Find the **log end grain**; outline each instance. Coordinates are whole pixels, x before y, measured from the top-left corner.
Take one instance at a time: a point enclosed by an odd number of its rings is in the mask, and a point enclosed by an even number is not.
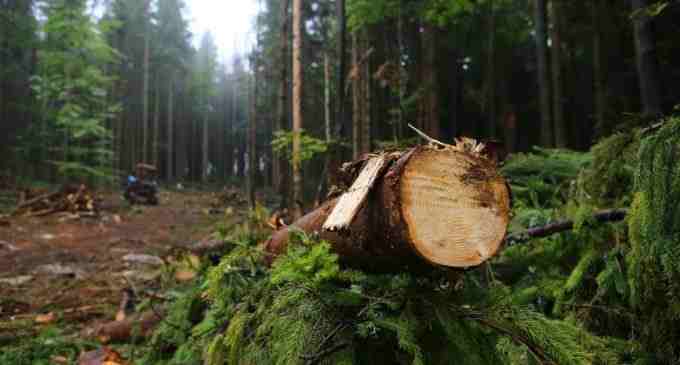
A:
[[[401,213],[405,223],[410,243],[418,254],[431,263],[449,267],[469,267],[479,265],[497,253],[505,236],[510,217],[510,193],[504,180],[498,172],[494,163],[487,159],[467,153],[447,150],[423,149],[414,154],[404,167],[400,180]]]

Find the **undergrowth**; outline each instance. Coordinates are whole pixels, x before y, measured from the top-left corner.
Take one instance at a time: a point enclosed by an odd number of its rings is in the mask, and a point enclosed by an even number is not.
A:
[[[412,364],[486,364],[515,363],[516,359],[567,364],[618,364],[620,351],[610,340],[589,334],[576,320],[566,321],[551,319],[509,287],[498,281],[486,283],[473,273],[454,280],[443,270],[424,276],[407,274],[374,274],[342,268],[328,244],[300,233],[296,235],[292,248],[267,270],[261,261],[262,255],[254,245],[237,245],[170,309],[170,314],[149,344],[147,355],[140,363],[149,364]],[[195,308],[204,308],[199,315]]]
[[[49,365],[54,364],[56,358],[60,358],[65,360],[70,363],[75,363],[79,355],[83,351],[92,349],[97,346],[93,343],[85,341],[66,335],[63,331],[56,327],[50,327],[41,331],[39,335],[32,337],[25,337],[12,342],[4,346],[0,346],[0,364],[7,365]]]

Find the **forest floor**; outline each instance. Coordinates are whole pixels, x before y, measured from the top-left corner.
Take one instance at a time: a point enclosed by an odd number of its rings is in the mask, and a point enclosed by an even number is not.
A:
[[[186,251],[213,232],[217,222],[236,224],[244,220],[246,209],[241,201],[227,211],[236,212],[228,215],[209,210],[215,194],[203,191],[161,191],[159,206],[131,206],[124,202],[118,191],[104,194],[103,213],[97,218],[82,218],[78,220],[60,220],[58,216],[43,218],[11,218],[0,225],[0,324],[7,324],[19,320],[33,320],[53,315],[73,329],[81,329],[96,321],[110,321],[114,318],[125,289],[133,286],[136,290],[158,288],[167,277],[164,273],[168,259]]]

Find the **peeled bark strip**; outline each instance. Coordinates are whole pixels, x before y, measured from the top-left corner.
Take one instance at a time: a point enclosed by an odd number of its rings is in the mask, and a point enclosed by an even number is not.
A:
[[[392,160],[385,174],[381,176],[346,231],[341,233],[321,230],[339,199],[329,201],[288,227],[277,232],[265,244],[265,249],[270,255],[271,260],[286,250],[291,230],[299,229],[308,233],[318,233],[320,238],[329,242],[344,263],[378,270],[400,266],[420,265],[424,262],[447,267],[469,267],[479,265],[497,253],[503,241],[509,220],[510,204],[510,194],[504,179],[498,173],[495,163],[486,158],[473,153],[457,151],[451,148],[417,147]]]
[[[324,230],[332,231],[348,229],[351,223],[368,196],[369,192],[382,172],[387,162],[387,156],[381,155],[370,159],[354,183],[346,193],[342,195],[329,217],[323,225]]]

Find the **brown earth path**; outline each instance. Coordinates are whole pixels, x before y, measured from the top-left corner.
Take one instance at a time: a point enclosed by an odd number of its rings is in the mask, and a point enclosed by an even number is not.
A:
[[[150,255],[164,259],[172,253],[188,247],[211,233],[217,221],[225,217],[221,215],[209,214],[208,209],[214,196],[204,192],[177,192],[163,191],[160,195],[160,206],[129,207],[117,192],[106,194],[104,201],[104,211],[100,218],[84,218],[69,221],[59,217],[37,218],[12,218],[7,226],[0,226],[0,324],[23,318],[34,319],[37,315],[54,312],[63,320],[70,316],[74,322],[84,323],[94,319],[111,319],[120,301],[123,289],[132,286],[146,287],[157,285],[159,268],[151,269],[146,265],[123,260],[124,256],[131,254]],[[240,211],[240,207],[234,207],[233,211]]]

